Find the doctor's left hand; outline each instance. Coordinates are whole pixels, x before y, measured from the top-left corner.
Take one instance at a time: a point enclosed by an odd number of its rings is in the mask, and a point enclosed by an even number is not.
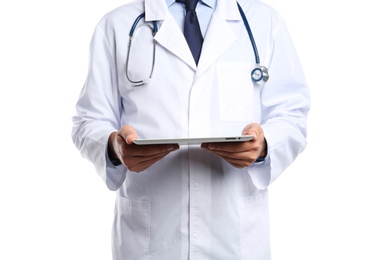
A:
[[[155,145],[150,145],[140,146],[133,143],[133,140],[137,138],[138,136],[134,128],[130,126],[126,125],[121,128],[118,132],[114,132],[110,135],[108,144],[109,154],[110,159],[119,159],[122,164],[129,170],[135,172],[140,172],[145,170],[155,163],[163,158],[171,152],[179,149],[179,144]]]
[[[255,162],[259,157],[265,157],[267,153],[267,144],[265,139],[263,130],[260,125],[255,123],[251,123],[244,128],[241,135],[253,135],[254,137],[252,140],[243,142],[234,142],[214,143],[210,143],[202,144],[201,147],[206,149],[222,158],[232,165],[237,168],[241,168],[249,166]]]

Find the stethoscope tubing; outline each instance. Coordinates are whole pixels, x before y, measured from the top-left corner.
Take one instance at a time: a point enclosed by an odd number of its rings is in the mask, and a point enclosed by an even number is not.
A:
[[[255,61],[257,66],[259,66],[260,62],[260,60],[258,51],[257,46],[254,39],[253,34],[247,19],[245,14],[239,3],[237,1],[238,8],[242,18],[247,31],[252,45],[254,51]]]
[[[134,33],[138,24],[141,19],[145,17],[145,13],[141,13],[135,20],[130,30],[129,35],[129,39],[127,55],[126,70],[126,76],[128,80],[135,87],[143,86],[144,85],[150,82],[154,69],[155,65],[156,47],[156,42],[154,39],[153,46],[153,55],[152,66],[150,74],[148,78],[141,80],[135,81],[133,80],[129,77],[128,68],[130,57],[131,46],[132,44]],[[158,31],[158,28],[157,21],[153,21],[153,27],[149,26],[152,28],[152,32],[153,36],[153,38]]]
[[[140,20],[144,17],[145,17],[145,12],[141,14],[135,19],[135,20],[130,30],[129,34],[130,38],[132,38],[135,30]],[[158,28],[157,21],[153,21],[153,35],[154,35],[158,32]]]

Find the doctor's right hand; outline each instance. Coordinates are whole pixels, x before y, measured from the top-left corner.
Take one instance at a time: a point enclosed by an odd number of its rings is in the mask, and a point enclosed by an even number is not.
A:
[[[109,158],[113,161],[118,160],[129,170],[135,172],[140,172],[145,170],[151,166],[155,163],[163,158],[171,152],[179,149],[179,145],[175,144],[157,145],[148,145],[140,146],[133,143],[133,140],[137,138],[138,136],[134,128],[130,126],[126,125],[121,128],[118,132],[114,132],[109,136],[108,147],[108,152]]]

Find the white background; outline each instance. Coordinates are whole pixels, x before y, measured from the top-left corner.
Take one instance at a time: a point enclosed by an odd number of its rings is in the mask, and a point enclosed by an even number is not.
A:
[[[87,72],[88,48],[94,27],[104,14],[124,2],[124,0],[96,1],[79,0],[49,1],[43,0],[1,1],[0,6],[0,111],[1,120],[0,151],[0,259],[8,260],[19,259],[60,260],[89,259],[110,260],[110,232],[114,203],[114,193],[107,190],[90,163],[80,157],[70,138],[71,118],[74,113],[74,106]],[[369,259],[369,236],[368,139],[368,68],[367,64],[369,40],[366,26],[369,22],[365,0],[344,1],[322,0],[299,1],[285,0],[268,0],[285,18],[305,70],[312,97],[312,108],[309,117],[308,147],[288,170],[270,188],[271,201],[270,205],[273,260]]]

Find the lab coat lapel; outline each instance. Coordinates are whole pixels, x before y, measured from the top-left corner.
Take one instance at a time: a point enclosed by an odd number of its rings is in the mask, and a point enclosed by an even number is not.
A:
[[[172,15],[167,15],[160,27],[158,32],[155,37],[155,40],[165,48],[174,54],[186,63],[196,71],[196,64],[194,60],[185,38],[183,34]]]
[[[170,13],[165,0],[145,0],[145,17],[146,21],[162,21],[159,27],[159,31],[157,33],[154,38],[158,43],[181,59],[182,60],[195,70],[196,70],[196,65],[191,52],[184,36],[176,21]]]
[[[232,29],[228,22],[230,20],[241,20],[236,1],[222,0],[218,0],[216,8],[211,19],[207,33],[204,40],[203,46],[196,77],[201,76],[221,55],[225,53],[228,48],[237,40],[238,36]]]

